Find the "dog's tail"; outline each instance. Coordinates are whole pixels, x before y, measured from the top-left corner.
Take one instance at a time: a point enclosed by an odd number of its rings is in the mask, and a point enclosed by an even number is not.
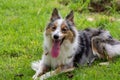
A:
[[[39,61],[32,62],[31,67],[34,71],[37,71],[39,69],[41,62],[41,60]]]
[[[120,55],[120,44],[110,45],[111,44],[106,44],[105,47],[107,52],[109,56],[113,57],[119,55]]]

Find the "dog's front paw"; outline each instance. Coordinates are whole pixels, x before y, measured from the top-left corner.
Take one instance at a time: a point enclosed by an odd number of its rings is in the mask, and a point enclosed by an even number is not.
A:
[[[38,74],[34,74],[36,75],[33,75],[32,79],[33,77],[33,80],[36,80],[38,76]]]
[[[32,78],[34,79],[32,80],[35,80],[42,75],[43,75],[43,72],[39,71],[38,70],[35,74],[35,76],[34,74]]]

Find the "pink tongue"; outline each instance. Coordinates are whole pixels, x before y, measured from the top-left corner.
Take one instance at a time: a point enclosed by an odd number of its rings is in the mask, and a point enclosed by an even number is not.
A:
[[[56,40],[54,40],[53,43],[52,47],[51,52],[52,57],[55,58],[59,55],[60,47],[60,41]]]

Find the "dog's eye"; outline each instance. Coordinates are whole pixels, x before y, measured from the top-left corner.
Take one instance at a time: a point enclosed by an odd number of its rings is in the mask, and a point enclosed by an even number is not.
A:
[[[62,31],[64,33],[68,30],[65,28],[63,28]]]
[[[57,29],[56,28],[54,25],[52,28],[53,31]]]

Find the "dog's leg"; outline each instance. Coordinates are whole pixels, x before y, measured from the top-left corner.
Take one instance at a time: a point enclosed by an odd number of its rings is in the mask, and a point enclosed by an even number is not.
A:
[[[101,66],[105,65],[103,66],[107,66],[111,63],[107,62],[102,62],[98,64]]]
[[[111,63],[109,62],[112,62],[112,56],[111,58],[108,54],[106,57],[108,61],[107,62],[103,62],[99,63],[99,65],[103,65],[107,66]]]
[[[61,67],[57,68],[56,70],[52,71],[50,71],[40,76],[40,80],[43,80],[55,75],[56,75],[61,72]]]
[[[36,71],[35,76],[34,74],[32,78],[35,80],[40,76],[45,73],[48,69],[48,66],[45,65],[42,60],[38,62],[33,62],[32,65],[32,69]]]
[[[47,73],[40,76],[40,80],[43,80],[53,76],[57,75],[61,73],[64,73],[69,72],[74,70],[74,67],[73,67],[66,69],[65,68],[63,69],[60,65],[58,68],[53,71],[47,72]]]
[[[107,56],[107,60],[110,62],[113,61],[113,57],[109,56]]]

